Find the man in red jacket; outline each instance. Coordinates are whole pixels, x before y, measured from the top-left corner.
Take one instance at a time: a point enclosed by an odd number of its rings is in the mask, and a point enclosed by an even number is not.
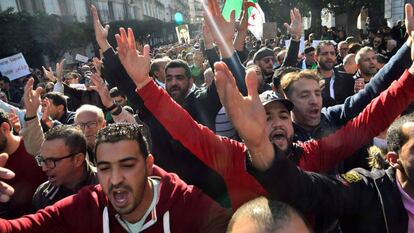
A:
[[[167,173],[153,164],[153,159],[149,149],[148,138],[143,130],[143,126],[125,123],[111,124],[99,132],[96,145],[98,176],[101,185],[85,187],[77,194],[63,199],[33,215],[27,215],[15,220],[0,220],[0,232],[102,232],[106,233],[121,232],[225,232],[229,216],[226,210],[222,208],[210,198],[192,186],[188,186],[174,174]]]
[[[32,197],[38,186],[48,179],[40,167],[39,168],[33,155],[29,154],[26,150],[23,139],[19,136],[14,135],[12,131],[12,127],[7,113],[0,111],[0,153],[6,153],[6,156],[3,155],[0,162],[0,166],[4,167],[13,171],[16,175],[12,178],[11,172],[7,176],[11,179],[9,183],[16,190],[16,194],[7,199],[6,195],[2,195],[3,190],[9,193],[10,189],[0,183],[0,200],[9,200],[4,203],[0,203],[0,218],[12,219],[23,215],[32,213]]]
[[[255,69],[247,69],[246,80],[249,96],[243,97],[237,89],[235,80],[231,72],[223,62],[215,64],[216,80],[217,89],[221,100],[239,133],[248,146],[224,137],[219,137],[205,127],[197,124],[188,113],[176,104],[162,89],[158,88],[148,75],[150,59],[148,45],[144,46],[143,54],[137,54],[133,43],[134,37],[132,29],[128,29],[128,33],[121,27],[120,35],[116,35],[118,46],[118,55],[122,64],[137,87],[137,92],[143,100],[146,107],[168,131],[174,139],[178,141],[208,166],[218,172],[225,181],[233,208],[237,209],[243,203],[253,198],[267,194],[263,188],[246,170],[247,149],[252,154],[261,154],[261,160],[252,160],[253,164],[257,167],[265,168],[270,166],[274,153],[274,144],[289,153],[289,158],[304,170],[316,172],[325,172],[350,155],[389,126],[414,98],[414,77],[407,71],[385,91],[365,108],[360,115],[350,121],[342,128],[326,137],[297,144],[292,143],[293,135],[293,128],[288,106],[276,102],[280,101],[260,101],[257,91],[257,74]],[[303,73],[294,73],[298,76]]]

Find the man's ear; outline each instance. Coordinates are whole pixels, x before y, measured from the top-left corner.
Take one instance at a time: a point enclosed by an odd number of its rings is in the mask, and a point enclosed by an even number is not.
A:
[[[396,152],[390,151],[392,152],[388,152],[386,156],[387,161],[389,162],[390,166],[397,169],[398,168],[400,168],[401,164],[400,166],[399,160],[399,156]]]
[[[84,165],[83,164],[86,159],[86,154],[84,153],[80,154],[82,153],[80,153],[74,157],[75,162],[76,166],[76,167],[80,167]]]
[[[8,134],[11,130],[11,126],[6,122],[3,122],[0,126],[0,127],[4,134]]]
[[[64,112],[64,105],[59,105],[57,106],[59,111],[60,112]]]

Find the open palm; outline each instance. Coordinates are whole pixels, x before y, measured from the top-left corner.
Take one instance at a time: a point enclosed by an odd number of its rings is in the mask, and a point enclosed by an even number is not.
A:
[[[120,28],[120,34],[116,34],[116,38],[118,46],[118,55],[121,62],[130,77],[134,82],[138,88],[145,86],[150,80],[149,76],[150,64],[151,60],[149,55],[150,49],[149,45],[145,45],[143,51],[142,55],[137,51],[135,41],[135,37],[133,32],[131,28],[128,28],[128,36],[124,28]]]

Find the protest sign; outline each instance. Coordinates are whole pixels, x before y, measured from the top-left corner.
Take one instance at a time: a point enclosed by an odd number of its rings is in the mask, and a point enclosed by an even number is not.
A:
[[[2,75],[8,77],[11,81],[27,75],[30,74],[29,66],[28,66],[26,61],[22,53],[20,53],[1,59],[0,60],[0,71]]]

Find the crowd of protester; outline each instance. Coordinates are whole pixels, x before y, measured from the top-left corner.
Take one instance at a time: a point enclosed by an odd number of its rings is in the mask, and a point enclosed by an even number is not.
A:
[[[386,27],[349,37],[344,31],[324,28],[321,34],[307,33],[304,50],[300,51],[303,28],[301,14],[297,8],[290,11],[291,23],[285,23],[286,34],[273,39],[257,40],[248,32],[248,10],[244,7],[240,19],[227,21],[222,16],[216,0],[209,0],[201,34],[186,44],[170,44],[153,48],[136,42],[132,29],[119,28],[114,47],[108,43],[108,26],[102,25],[95,7],[91,6],[95,36],[102,55],[82,64],[70,65],[61,60],[56,66],[33,71],[31,75],[12,81],[2,75],[0,80],[0,232],[291,232],[414,232],[414,167],[412,155],[414,143],[414,116],[410,105],[414,100],[414,12],[410,3],[405,6],[405,22],[392,29]]]

